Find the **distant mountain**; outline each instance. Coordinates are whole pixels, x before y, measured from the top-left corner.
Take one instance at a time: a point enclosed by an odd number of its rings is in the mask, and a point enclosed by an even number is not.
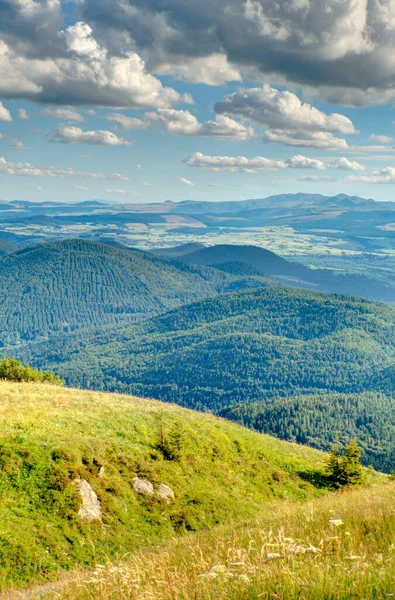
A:
[[[283,194],[270,196],[265,198],[236,201],[213,202],[213,201],[206,202],[186,201],[178,204],[170,211],[177,214],[188,214],[192,215],[209,214],[225,214],[245,212],[251,210],[262,209],[308,207],[315,207],[319,206],[323,208],[334,206],[342,207],[369,206],[386,203],[378,203],[371,199],[366,199],[355,196],[348,196],[344,194],[340,194],[336,196],[327,196],[319,194],[315,194],[296,193],[294,194]],[[395,203],[387,203],[392,205],[390,210],[395,210]]]
[[[340,273],[327,269],[312,269],[298,263],[289,261],[266,249],[254,246],[224,245],[215,245],[217,246],[206,247],[178,256],[174,253],[174,260],[179,260],[185,263],[215,267],[224,271],[247,275],[257,274],[274,277],[280,281],[289,285],[339,293],[347,293],[381,301],[395,302],[395,289],[366,276]],[[237,263],[237,267],[232,267],[232,263]],[[244,263],[245,269],[241,268]]]
[[[72,240],[31,247],[0,259],[0,340],[4,343],[21,339],[33,339],[61,330],[71,331],[100,325],[113,324],[155,314],[191,301],[231,289],[243,288],[249,285],[246,281],[216,270],[191,265],[173,264],[137,250],[115,248],[103,244],[78,240]],[[259,282],[251,282],[255,287]]]
[[[18,246],[15,244],[6,239],[4,239],[0,237],[0,256],[4,256],[5,255],[10,254],[18,250]]]
[[[157,248],[150,250],[150,253],[161,258],[169,259],[178,258],[189,255],[206,247],[204,244],[197,242],[180,245],[175,247]]]

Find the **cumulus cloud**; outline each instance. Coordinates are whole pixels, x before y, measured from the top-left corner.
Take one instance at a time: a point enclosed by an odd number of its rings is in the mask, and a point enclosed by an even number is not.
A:
[[[1,101],[0,104],[0,121],[5,121],[9,122],[12,121],[12,118],[10,113],[8,109],[6,109],[2,103]]]
[[[186,110],[164,109],[158,109],[156,112],[146,113],[145,117],[148,122],[155,124],[166,130],[167,132],[180,135],[202,137],[214,137],[231,140],[244,140],[249,139],[254,136],[254,132],[252,128],[243,125],[224,115],[217,115],[215,119],[201,124],[195,116]]]
[[[136,129],[146,129],[150,124],[138,118],[133,117],[129,117],[123,114],[117,113],[112,114],[108,115],[104,118],[109,121],[114,122],[120,125],[125,129],[129,130]]]
[[[228,156],[206,156],[199,152],[196,152],[185,159],[183,162],[189,166],[193,167],[204,168],[216,171],[224,170],[234,172],[240,171],[252,173],[258,171],[274,171],[281,168],[286,168],[287,164],[281,160],[274,160],[259,156],[251,159],[241,156],[232,157]]]
[[[363,175],[352,175],[347,178],[346,181],[354,183],[357,182],[368,183],[391,184],[395,183],[395,167],[388,166],[382,169],[373,171],[369,174]]]
[[[165,5],[159,0],[81,0],[82,15],[114,49],[122,48],[123,44],[127,44],[146,55],[151,69],[156,69],[192,80],[217,85],[218,80],[235,78],[238,72],[249,73],[275,81],[287,81],[319,90],[328,101],[356,105],[387,102],[394,97],[395,4],[393,0],[328,0],[324,1],[302,0],[227,0],[226,11],[223,3],[210,0],[167,0]],[[182,65],[194,64],[188,71]],[[212,64],[207,75],[205,64]],[[221,63],[229,66],[225,70]]]
[[[304,176],[297,179],[297,181],[304,182],[311,182],[315,183],[320,182],[325,182],[330,183],[336,181],[330,176],[323,176],[325,175],[319,176],[315,175],[312,175],[308,176]]]
[[[25,109],[21,108],[19,108],[18,111],[18,115],[19,119],[24,120],[29,120],[30,118],[30,117],[28,113]]]
[[[292,146],[309,146],[330,149],[339,149],[349,147],[345,139],[335,137],[334,134],[355,134],[356,130],[351,120],[343,115],[336,113],[327,114],[307,103],[302,103],[296,94],[288,91],[280,91],[269,86],[265,85],[261,87],[242,90],[231,94],[215,105],[215,112],[220,115],[226,114],[235,115],[267,128],[264,134],[265,141],[281,143]]]
[[[333,159],[326,161],[319,159],[307,157],[303,155],[296,155],[285,160],[271,159],[259,156],[251,159],[241,156],[234,157],[226,156],[207,156],[197,152],[185,158],[183,162],[189,166],[218,170],[239,171],[252,173],[258,171],[274,170],[286,168],[297,169],[304,169],[325,170],[330,168],[337,169],[358,171],[365,170],[364,166],[357,162],[344,157]]]
[[[153,108],[171,106],[175,103],[183,101],[183,97],[172,88],[164,87],[158,78],[148,72],[144,62],[137,52],[130,51],[111,54],[106,46],[97,41],[90,24],[80,21],[61,31],[62,17],[60,0],[10,0],[0,6],[0,94],[5,98],[23,98],[37,102],[122,107]],[[40,34],[47,36],[47,40],[41,40]]]
[[[42,110],[41,114],[46,117],[69,121],[79,122],[83,122],[84,120],[83,116],[76,110],[67,106],[66,108],[46,109]]]
[[[287,165],[291,168],[303,168],[322,169],[326,169],[324,162],[318,159],[314,159],[306,157],[302,155],[297,155],[287,160]]]
[[[361,171],[366,168],[357,161],[349,159],[345,157],[340,157],[340,158],[330,161],[329,166],[333,168],[344,170],[348,170]]]
[[[185,178],[181,177],[177,179],[183,184],[187,186],[194,186],[195,184],[191,181]]]
[[[369,138],[370,141],[375,142],[378,144],[385,145],[391,144],[393,142],[393,138],[389,136],[372,134]]]
[[[107,174],[100,172],[84,172],[76,171],[71,168],[58,168],[51,166],[39,166],[28,163],[6,161],[5,157],[0,157],[0,175],[38,177],[60,178],[69,177],[73,177],[95,179],[103,180],[107,179],[116,180],[128,180],[128,177],[120,174]]]
[[[116,146],[123,145],[130,146],[132,143],[119,137],[110,131],[104,130],[91,130],[85,131],[78,127],[61,125],[58,129],[45,135],[49,141],[54,141],[66,144],[88,144],[95,145]]]

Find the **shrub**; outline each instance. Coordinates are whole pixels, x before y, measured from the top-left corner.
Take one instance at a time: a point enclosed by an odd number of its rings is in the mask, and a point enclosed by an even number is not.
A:
[[[55,375],[51,372],[41,371],[32,367],[28,364],[25,365],[20,361],[14,358],[4,356],[2,360],[0,360],[0,379],[19,382],[46,382],[58,385],[63,385],[64,381],[59,376]]]

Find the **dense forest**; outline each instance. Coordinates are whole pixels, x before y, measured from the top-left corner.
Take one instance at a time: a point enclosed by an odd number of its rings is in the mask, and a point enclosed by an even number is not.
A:
[[[170,263],[137,250],[122,249],[94,242],[71,240],[31,247],[0,259],[0,341],[2,345],[43,337],[57,331],[70,332],[101,325],[128,322],[165,311],[189,302],[225,291],[264,284],[256,278],[249,283],[245,278],[231,275],[210,268]]]
[[[388,471],[395,468],[395,399],[379,393],[366,392],[358,394],[346,394],[332,393],[295,396],[288,398],[276,398],[270,401],[235,405],[219,411],[221,416],[233,420],[258,431],[270,434],[283,439],[308,445],[328,451],[337,435],[341,444],[346,444],[353,436],[358,439],[362,452],[363,463],[372,465],[375,469]]]

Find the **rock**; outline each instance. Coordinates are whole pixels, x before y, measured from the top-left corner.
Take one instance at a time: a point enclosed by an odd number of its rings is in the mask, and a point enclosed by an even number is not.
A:
[[[101,522],[102,518],[102,512],[100,503],[96,494],[90,485],[86,480],[77,479],[73,481],[82,500],[82,505],[78,513],[81,518],[82,519],[88,522],[99,521]]]
[[[154,487],[152,483],[147,480],[140,479],[136,476],[134,480],[133,487],[134,491],[140,494],[147,495],[153,495],[154,493]]]
[[[101,466],[99,472],[99,478],[103,478],[105,473],[105,467],[103,466]]]
[[[169,503],[176,498],[173,490],[168,486],[164,484],[160,484],[158,489],[157,492],[158,497],[159,497]]]

